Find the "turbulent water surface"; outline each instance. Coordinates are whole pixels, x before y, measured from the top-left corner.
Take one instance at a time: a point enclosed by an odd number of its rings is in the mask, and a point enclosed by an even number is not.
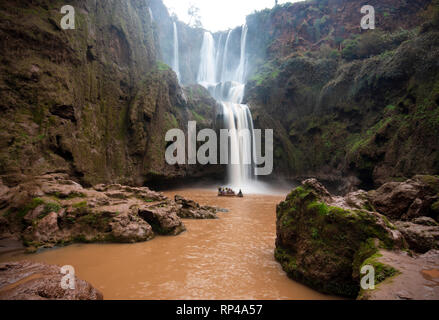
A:
[[[219,198],[213,190],[186,189],[166,192],[166,196],[173,197],[176,193],[204,204],[218,206],[229,209],[230,213],[219,213],[220,220],[183,220],[188,231],[176,237],[158,237],[149,242],[134,244],[107,244],[73,245],[65,248],[50,250],[34,255],[9,255],[0,257],[1,261],[19,260],[23,259],[61,265],[73,265],[78,276],[87,281],[103,292],[105,299],[325,299],[329,298],[289,279],[273,257],[275,237],[275,205],[285,197],[277,195],[251,195],[244,198]]]

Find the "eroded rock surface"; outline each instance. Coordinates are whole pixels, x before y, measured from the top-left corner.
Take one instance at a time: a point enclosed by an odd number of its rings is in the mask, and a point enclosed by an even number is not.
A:
[[[350,193],[343,197],[331,195],[316,179],[308,179],[288,195],[285,201],[277,206],[277,235],[275,256],[285,270],[291,277],[326,293],[338,294],[365,299],[438,299],[437,280],[439,269],[439,224],[433,219],[439,190],[439,178],[432,176],[417,176],[404,182],[390,182],[375,191],[366,192],[361,190]],[[375,282],[379,291],[360,291],[360,269],[366,265],[372,265],[375,270]]]
[[[218,219],[217,212],[224,212],[224,209],[217,208],[208,206],[201,206],[193,200],[187,200],[181,196],[177,195],[175,197],[175,202],[182,206],[178,212],[178,216],[181,218],[190,219]]]
[[[381,255],[377,260],[381,263],[390,266],[398,270],[399,274],[394,278],[390,278],[381,283],[373,290],[364,291],[360,294],[359,299],[368,300],[439,300],[439,250],[432,250],[425,254],[418,256],[411,257],[405,252],[398,252],[382,250]]]
[[[395,224],[398,229],[403,235],[409,245],[410,249],[420,253],[425,253],[433,249],[439,249],[439,226],[432,226],[401,221],[395,222]]]
[[[275,256],[289,276],[310,286],[322,292],[352,297],[356,297],[360,289],[359,274],[363,262],[376,254],[380,247],[395,248],[404,248],[406,244],[401,234],[383,215],[370,210],[368,202],[364,192],[356,192],[343,198],[332,196],[316,179],[310,179],[303,182],[301,186],[292,191],[285,200],[277,206],[277,235]],[[385,273],[376,276],[385,278],[388,273],[392,273],[390,269]]]
[[[31,262],[12,262],[10,263],[4,263],[0,264],[0,300],[102,300],[103,296],[101,292],[85,281],[75,277],[75,289],[64,289],[60,286],[63,275],[60,268],[61,267]]]
[[[425,216],[437,219],[439,216],[435,208],[435,204],[439,199],[439,177],[433,176],[415,176],[414,178],[403,182],[390,182],[385,184],[376,190],[369,193],[372,203],[379,212],[393,219],[402,220],[410,220]]]
[[[192,214],[191,218],[216,218],[215,208],[203,207],[190,200],[184,199],[183,205],[167,198],[162,194],[145,187],[133,187],[116,184],[105,185],[101,184],[88,189],[73,181],[65,174],[51,174],[34,178],[13,188],[7,188],[1,189],[0,200],[1,205],[0,214],[0,238],[13,238],[23,240],[29,252],[34,252],[41,247],[52,247],[77,242],[120,242],[127,243],[151,240],[155,234],[166,235],[177,235],[186,230],[180,216],[183,208]],[[194,206],[188,210],[188,204]]]
[[[186,228],[177,214],[180,210],[180,206],[174,203],[174,204],[168,201],[166,202],[162,202],[155,205],[149,206],[144,206],[139,209],[139,215],[152,226],[153,230],[158,233],[164,235],[177,235],[186,230]]]

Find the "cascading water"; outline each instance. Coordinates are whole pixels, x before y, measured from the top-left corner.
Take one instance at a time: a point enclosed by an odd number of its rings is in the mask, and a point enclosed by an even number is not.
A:
[[[230,58],[231,54],[229,51],[232,31],[229,31],[224,45],[224,50],[221,50],[221,41],[219,41],[219,46],[216,48],[214,39],[211,33],[205,32],[201,52],[201,59],[197,82],[208,89],[214,97],[214,98],[220,102],[223,108],[222,112],[224,122],[223,127],[230,130],[229,149],[228,180],[228,184],[235,188],[239,189],[243,188],[248,189],[252,181],[256,179],[254,171],[255,138],[251,113],[247,105],[242,104],[244,94],[247,58],[246,57],[246,41],[248,29],[246,25],[242,27],[240,55],[239,64],[234,66]],[[220,78],[220,82],[216,81]]]
[[[172,68],[175,72],[177,76],[179,83],[180,81],[180,77],[179,58],[179,46],[178,31],[176,22],[174,21],[173,25],[174,39],[174,43],[173,48],[174,52],[173,61],[173,66]]]
[[[229,30],[226,40],[224,50],[222,63],[221,70],[221,82],[225,82],[226,80],[227,74],[226,76],[227,66],[227,57],[232,30]]]
[[[209,32],[205,32],[204,34],[202,46],[200,54],[201,58],[199,70],[197,79],[198,83],[202,85],[207,88],[212,85],[216,84],[216,67],[215,60],[216,52],[215,43],[212,34]]]
[[[151,21],[152,22],[154,22],[154,19],[153,14],[151,8],[148,8]]]

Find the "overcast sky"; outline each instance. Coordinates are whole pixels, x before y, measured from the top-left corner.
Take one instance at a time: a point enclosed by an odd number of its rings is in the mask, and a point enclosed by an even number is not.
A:
[[[266,8],[270,8],[274,6],[275,0],[164,0],[165,5],[166,5],[171,13],[176,13],[179,19],[184,22],[189,22],[189,17],[187,13],[188,9],[192,4],[199,8],[200,10],[201,21],[205,29],[212,31],[226,30],[244,24],[246,16],[256,10],[260,10]],[[296,2],[300,0],[279,0],[280,4],[288,2]]]

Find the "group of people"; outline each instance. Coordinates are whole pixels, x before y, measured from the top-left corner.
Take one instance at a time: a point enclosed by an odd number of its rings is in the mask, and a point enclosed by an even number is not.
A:
[[[236,195],[234,191],[230,188],[220,188],[222,187],[218,188],[218,195],[221,196],[234,196]],[[241,189],[237,195],[239,197],[243,197],[243,194]]]

